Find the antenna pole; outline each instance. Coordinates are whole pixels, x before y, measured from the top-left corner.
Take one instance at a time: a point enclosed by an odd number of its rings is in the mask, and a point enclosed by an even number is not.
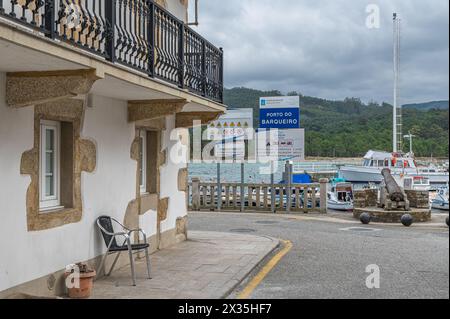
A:
[[[393,123],[393,152],[402,152],[402,111],[398,101],[399,76],[400,66],[400,20],[398,17],[397,13],[393,13],[394,31],[394,88]]]
[[[394,34],[393,36],[394,44],[394,94],[393,99],[394,97],[393,104],[393,152],[397,152],[397,131],[396,133],[397,123],[396,124],[397,115],[396,113],[397,107],[397,57],[396,59],[397,53],[396,37],[397,33],[397,15],[395,12],[393,16],[394,26]]]

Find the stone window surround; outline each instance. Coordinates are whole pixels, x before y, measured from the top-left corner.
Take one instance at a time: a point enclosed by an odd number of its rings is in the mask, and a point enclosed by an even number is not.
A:
[[[31,181],[26,194],[27,223],[28,231],[39,231],[58,227],[72,223],[76,223],[80,221],[82,217],[81,176],[81,171],[90,172],[94,172],[96,165],[96,145],[91,141],[86,139],[82,139],[80,135],[84,114],[84,101],[73,99],[64,99],[59,101],[40,104],[34,106],[34,140],[33,149],[22,153],[20,173],[24,175],[30,175]],[[62,122],[68,122],[72,124],[73,150],[73,163],[72,186],[72,203],[71,207],[58,210],[41,212],[39,208],[39,183],[40,139],[40,126],[41,120],[50,120]]]
[[[137,162],[136,195],[138,215],[142,215],[151,210],[157,211],[159,206],[160,190],[160,168],[166,164],[166,150],[161,150],[162,144],[162,132],[165,128],[165,116],[146,125],[142,125],[136,124],[135,129],[135,139],[133,142],[131,150],[131,158]],[[140,169],[139,152],[140,145],[139,140],[141,131],[146,131],[147,135],[147,140],[146,173],[147,193],[141,193],[140,189],[139,176]]]
[[[166,164],[166,150],[161,150],[162,142],[162,132],[166,129],[165,116],[160,118],[147,121],[143,123],[135,123],[135,137],[131,145],[130,152],[130,158],[137,162],[136,171],[136,177],[135,181],[136,195],[134,199],[129,202],[125,213],[123,222],[125,226],[132,229],[140,228],[139,221],[139,217],[151,211],[157,212],[157,238],[156,247],[159,247],[161,238],[160,229],[160,225],[161,221],[166,219],[169,199],[160,199],[160,167]],[[147,131],[147,137],[150,135],[149,132],[156,134],[153,139],[156,145],[152,145],[153,154],[148,153],[147,160],[147,165],[152,159],[153,163],[153,173],[147,169],[147,193],[142,194],[140,184],[140,135],[142,130]],[[151,143],[151,139],[147,139],[147,147]],[[155,181],[155,185],[149,187],[152,180]],[[139,240],[136,236],[135,240]]]
[[[161,144],[161,131],[156,129],[142,128],[137,128],[137,134],[140,138],[142,133],[146,134],[144,140],[146,144],[144,148],[145,155],[143,156],[145,167],[142,171],[145,173],[146,192],[140,192],[141,198],[148,194],[158,194],[160,188],[159,186],[160,184],[159,167],[165,163],[160,163],[160,159],[165,162],[164,158],[165,154],[160,154]],[[139,159],[138,165],[142,165],[142,164]],[[139,171],[142,169],[139,167]]]

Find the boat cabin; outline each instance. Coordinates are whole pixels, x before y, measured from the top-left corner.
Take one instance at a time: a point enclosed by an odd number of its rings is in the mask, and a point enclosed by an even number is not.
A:
[[[430,190],[431,187],[429,178],[424,176],[415,176],[411,177],[409,176],[405,176],[407,177],[403,177],[403,186],[405,190],[409,190],[426,191]]]
[[[331,188],[331,193],[334,193],[338,201],[349,202],[353,200],[353,187],[352,183],[346,182],[341,182],[337,181],[337,182],[332,181]]]
[[[392,168],[416,168],[416,165],[414,159],[410,157],[405,157],[399,153],[394,153],[375,151],[369,151],[364,157],[363,166],[366,167]]]

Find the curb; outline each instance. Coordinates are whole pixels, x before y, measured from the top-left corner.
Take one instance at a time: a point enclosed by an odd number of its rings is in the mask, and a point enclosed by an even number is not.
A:
[[[273,254],[273,252],[280,248],[281,244],[280,240],[276,238],[267,236],[260,236],[252,235],[255,237],[266,238],[271,240],[275,243],[271,249],[253,266],[247,271],[245,273],[242,277],[241,279],[237,279],[238,281],[221,296],[220,299],[225,299],[239,286],[245,281],[252,272],[262,264],[264,260],[266,260],[269,256]]]

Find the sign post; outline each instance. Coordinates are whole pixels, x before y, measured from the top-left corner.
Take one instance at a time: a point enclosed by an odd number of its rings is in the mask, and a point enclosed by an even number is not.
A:
[[[264,97],[260,98],[260,113],[259,126],[263,135],[265,130],[276,129],[278,130],[278,157],[281,160],[287,159],[298,160],[304,160],[304,129],[300,128],[300,96],[286,96],[284,97]],[[268,145],[273,146],[273,141],[266,140],[266,145],[258,144],[258,152],[265,152]],[[268,154],[266,152],[259,154]]]
[[[240,207],[241,205],[240,211],[243,212],[244,212],[245,208],[245,197],[244,199],[245,193],[244,185],[245,183],[245,179],[244,175],[245,173],[244,162],[242,162],[241,165],[241,175],[240,194]]]
[[[260,110],[259,127],[262,131],[258,131],[256,140],[258,154],[269,154],[273,155],[272,149],[273,145],[277,147],[277,153],[278,161],[292,160],[303,161],[305,157],[304,145],[305,141],[305,130],[300,128],[300,96],[283,96],[281,97],[264,97],[260,98]],[[293,168],[292,164],[288,161],[285,166],[286,192],[286,211],[289,213],[292,207],[292,180]],[[274,161],[271,159],[271,207],[272,213],[276,212],[276,202],[274,180]],[[271,129],[278,130],[276,142],[266,135],[266,131]],[[280,203],[283,203],[284,199],[282,190],[280,188]],[[258,135],[264,133],[264,137]]]
[[[271,212],[274,213],[276,212],[275,205],[275,195],[274,178],[274,163],[273,161],[269,162],[271,163]]]
[[[222,201],[222,194],[221,179],[221,175],[220,168],[221,170],[220,163],[219,161],[217,164],[217,188],[218,198],[217,205],[217,209],[220,213]]]
[[[291,212],[292,202],[292,170],[293,166],[290,161],[287,161],[286,163],[286,167],[287,185],[287,189],[286,193],[287,197],[286,203],[287,207],[286,209],[287,213],[290,213]]]

